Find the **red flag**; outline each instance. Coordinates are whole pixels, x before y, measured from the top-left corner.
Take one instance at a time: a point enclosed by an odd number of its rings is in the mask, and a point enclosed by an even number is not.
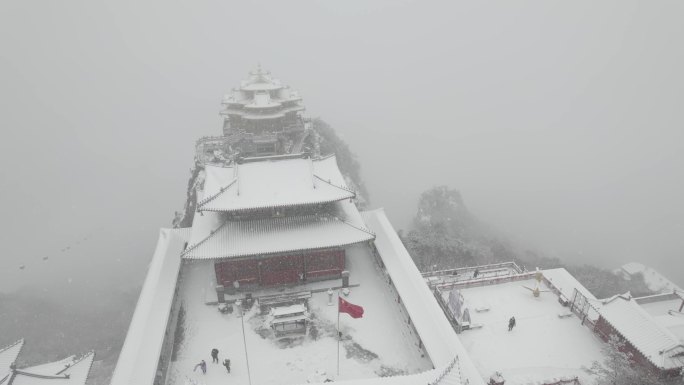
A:
[[[356,305],[350,303],[340,297],[339,296],[338,307],[338,313],[345,313],[349,314],[353,318],[362,318],[364,311],[363,307]]]

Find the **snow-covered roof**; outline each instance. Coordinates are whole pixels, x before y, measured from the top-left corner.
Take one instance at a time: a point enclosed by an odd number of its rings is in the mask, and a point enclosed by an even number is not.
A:
[[[452,327],[446,318],[433,295],[424,281],[418,269],[396,233],[382,209],[362,212],[363,218],[370,229],[376,233],[375,245],[389,275],[404,304],[429,356],[436,368],[444,368],[453,361],[454,357],[458,357],[460,374],[471,385],[485,384]],[[412,379],[413,383],[419,383]]]
[[[71,356],[61,360],[49,363],[23,368],[11,368],[10,365],[16,362],[18,356],[24,344],[24,340],[22,339],[0,350],[0,385],[41,385],[46,384],[83,385],[86,383],[94,358],[94,352],[91,352],[79,358],[75,356]]]
[[[617,296],[605,301],[598,311],[602,318],[607,322],[651,362],[656,366],[663,369],[675,368],[684,366],[684,356],[680,355],[684,352],[684,345],[677,337],[664,327],[660,325],[632,298],[628,296]]]
[[[74,355],[73,355],[57,361],[30,367],[30,372],[36,374],[49,375],[53,375],[60,372],[73,364],[78,358]]]
[[[621,269],[627,273],[627,274],[632,275],[643,272],[644,271],[646,267],[642,264],[634,262],[630,262],[621,266]]]
[[[10,374],[10,365],[15,362],[24,345],[24,341],[25,340],[21,339],[6,347],[0,348],[0,384],[5,384]]]
[[[587,289],[573,276],[564,268],[557,268],[553,269],[547,269],[542,272],[544,277],[565,296],[568,300],[572,301],[573,299],[574,289],[577,289],[579,293],[583,294],[589,300],[597,301],[597,298]]]
[[[148,269],[147,275],[123,346],[112,378],[111,385],[153,384],[174,296],[181,263],[181,254],[190,235],[190,228],[182,229],[161,229],[155,251]]]
[[[248,91],[259,91],[274,90],[282,88],[282,85],[274,83],[266,82],[259,82],[257,83],[247,84],[242,87],[243,90]]]
[[[681,290],[677,285],[654,269],[639,263],[631,262],[620,267],[621,271],[631,277],[637,274],[642,274],[644,282],[651,291],[658,292],[670,292],[674,290]]]
[[[271,325],[284,324],[307,320],[308,316],[304,314],[301,314],[297,315],[285,316],[274,318],[272,318],[270,322]]]
[[[67,385],[85,385],[95,356],[94,352],[91,352],[75,360],[73,356],[63,360],[28,368],[16,369],[6,385],[52,385],[56,384]]]
[[[255,93],[253,100],[249,103],[245,105],[245,108],[254,108],[256,109],[277,107],[281,105],[279,102],[271,100],[270,94],[266,92]]]
[[[258,112],[254,110],[243,109],[241,108],[239,109],[227,107],[223,112],[223,114],[228,115],[239,115],[241,119],[246,120],[257,120],[281,118],[285,116],[286,114],[305,110],[305,107],[300,105],[296,105],[292,106],[282,107],[276,110],[270,109],[263,111]]]
[[[666,294],[659,294],[634,299],[658,324],[664,327],[674,334],[684,344],[684,312],[679,311],[684,305],[684,296],[676,292]]]
[[[321,159],[305,159],[301,158],[289,159],[278,158],[228,167],[206,166],[206,177],[204,186],[203,197],[198,203],[198,211],[220,211],[225,212],[329,203],[355,197],[355,193],[348,188],[337,166],[335,156]]]
[[[335,215],[318,214],[309,215],[249,220],[225,220],[216,230],[212,230],[206,238],[188,247],[183,257],[189,259],[216,259],[321,249],[340,247],[367,241],[374,239],[374,235],[361,224],[355,224]]]
[[[259,64],[256,69],[250,72],[249,77],[241,82],[241,89],[246,91],[269,90],[274,90],[279,89],[283,87],[279,79],[274,79],[269,71],[264,71]]]
[[[302,304],[296,304],[288,306],[272,307],[272,316],[276,317],[280,317],[293,314],[302,313],[306,312],[306,307]]]

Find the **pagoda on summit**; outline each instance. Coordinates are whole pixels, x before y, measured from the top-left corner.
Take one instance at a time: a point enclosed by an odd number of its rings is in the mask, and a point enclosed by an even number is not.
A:
[[[259,65],[256,70],[251,72],[249,78],[242,81],[239,88],[234,88],[230,94],[225,96],[222,103],[224,109],[220,112],[224,119],[223,131],[226,136],[232,133],[241,131],[257,135],[262,134],[281,132],[302,132],[304,128],[303,120],[300,113],[306,109],[301,103],[302,99],[297,92],[286,86],[282,85],[280,81],[271,77],[270,71],[263,71]]]
[[[225,163],[237,157],[264,156],[303,152],[306,141],[312,131],[308,122],[301,114],[306,109],[302,104],[302,99],[298,92],[285,85],[258,66],[256,70],[250,72],[249,77],[241,82],[240,86],[235,88],[223,98],[221,114],[223,120],[223,137],[206,137],[199,140],[197,146],[197,153],[202,163]]]

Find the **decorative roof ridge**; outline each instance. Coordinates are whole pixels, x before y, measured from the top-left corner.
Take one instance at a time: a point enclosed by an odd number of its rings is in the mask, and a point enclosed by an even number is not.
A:
[[[230,162],[226,164],[220,163],[207,163],[206,166],[218,168],[227,169],[232,169],[236,167],[236,163],[232,163],[231,159],[227,161]]]
[[[257,254],[223,254],[219,256],[212,257],[206,258],[187,258],[193,260],[212,260],[216,261],[220,260],[238,258],[254,256],[272,256],[281,255],[287,253],[294,253],[308,251],[328,250],[343,247],[350,245],[356,244],[361,242],[345,242],[329,246],[313,247],[304,247],[293,249],[287,249],[272,251],[265,252],[261,252]]]
[[[327,159],[332,157],[336,157],[336,155],[335,153],[331,153],[329,154],[320,156],[314,159],[316,161],[320,161],[327,160]]]
[[[300,159],[304,159],[308,155],[304,152],[298,152],[300,153],[287,154],[269,155],[259,156],[255,156],[242,158],[241,163],[243,164],[250,163],[254,163],[262,161],[276,161],[285,160]]]
[[[673,289],[673,294],[677,295],[680,298],[684,301],[684,291],[678,288],[674,288],[676,289]]]
[[[74,360],[69,366],[67,366],[58,372],[57,374],[60,374],[69,369],[72,368],[78,364],[85,360],[91,356],[93,357],[93,361],[91,361],[90,366],[91,367],[94,360],[94,358],[96,354],[94,350],[90,350],[90,351],[75,359]],[[89,373],[90,371],[90,367],[88,371]]]
[[[335,215],[332,215],[333,217],[351,227],[366,233],[372,236],[374,240],[376,238],[376,234],[370,230],[366,228],[357,226],[346,220],[339,217]]]
[[[667,348],[663,349],[658,352],[662,355],[663,355],[677,348],[681,348],[684,349],[684,343],[680,342],[678,342]],[[680,351],[670,356],[667,357],[670,358],[671,358],[682,352]]]
[[[19,350],[16,356],[13,361],[17,359],[16,358],[20,354],[24,344],[25,340],[23,337],[15,342],[9,345],[2,348],[0,348],[0,353],[4,352],[18,345],[20,345]],[[6,379],[8,384],[12,381],[15,375],[13,370],[10,370],[4,377],[0,378],[0,384],[5,384]]]
[[[351,196],[338,199],[318,201],[312,202],[298,203],[286,204],[278,204],[276,205],[270,204],[262,206],[249,207],[234,209],[208,208],[204,208],[198,211],[209,212],[216,212],[223,213],[221,212],[238,213],[251,212],[260,211],[277,208],[285,208],[300,207],[313,206],[323,204],[328,204],[337,202],[342,201],[346,199],[351,198]]]
[[[681,298],[681,296],[675,291],[671,292],[664,292],[647,295],[638,297],[634,297],[634,300],[638,302],[641,300],[648,299],[656,298],[673,297]]]
[[[331,186],[353,194],[353,197],[356,197],[356,192],[353,190],[347,187],[339,186],[335,184],[334,184],[328,180],[326,180],[319,176],[315,174],[313,174],[314,177],[327,184]]]
[[[190,245],[181,253],[181,257],[187,254],[195,249],[207,241],[214,236],[215,232],[216,233],[228,223],[228,219],[225,219],[222,224],[215,229],[211,230],[210,234],[206,237],[198,242],[192,245]]]
[[[248,219],[242,219],[236,220],[228,218],[225,219],[223,224],[230,223],[237,223],[244,224],[249,223],[266,222],[274,220],[282,220],[290,222],[303,220],[306,218],[316,218],[335,219],[339,219],[334,214],[326,213],[308,213],[310,214],[298,215],[293,215],[277,217],[267,217]]]
[[[23,344],[25,341],[24,337],[4,347],[0,347],[0,353],[1,353],[19,344],[22,344],[22,348],[23,348]]]
[[[181,257],[183,257],[196,249],[200,246],[208,241],[225,226],[231,223],[243,224],[252,223],[263,223],[274,220],[281,220],[290,224],[296,221],[302,221],[306,218],[322,218],[325,220],[332,220],[340,222],[355,229],[370,235],[371,235],[374,240],[376,238],[376,234],[369,230],[355,225],[338,217],[337,215],[324,213],[325,214],[308,214],[299,216],[277,217],[262,218],[247,220],[235,220],[225,219],[222,224],[215,229],[211,231],[209,235],[200,241],[187,247],[186,250],[181,253]],[[308,248],[293,250],[292,251],[324,249],[328,248],[327,245],[326,247],[316,248]],[[211,258],[213,259],[218,259],[225,258],[226,256]],[[276,254],[280,252],[264,253],[265,254]],[[348,244],[341,244],[337,246],[343,246]]]
[[[433,381],[427,384],[430,385],[435,385],[440,384],[443,379],[449,374],[450,374],[458,362],[458,355],[454,357],[454,358],[447,366],[441,374]],[[460,378],[460,371],[459,373],[458,372]]]
[[[44,379],[68,379],[70,378],[69,374],[59,375],[46,375],[27,372],[20,370],[15,369],[14,372],[15,375],[21,375],[29,377]],[[10,383],[7,385],[11,385],[11,381]]]
[[[225,136],[219,136],[205,135],[196,140],[196,143],[207,140],[221,140],[225,138]]]
[[[629,302],[633,299],[632,298],[630,291],[627,292],[623,294],[617,294],[607,298],[600,300],[601,304],[605,305],[611,303],[615,300],[619,298]]]
[[[200,208],[215,199],[227,190],[234,184],[238,181],[238,177],[234,177],[232,181],[230,182],[225,186],[221,187],[217,193],[211,196],[202,199],[197,205],[197,211],[203,211]]]

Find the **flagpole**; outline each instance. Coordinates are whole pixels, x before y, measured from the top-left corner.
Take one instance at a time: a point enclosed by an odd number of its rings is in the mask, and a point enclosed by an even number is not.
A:
[[[363,307],[347,302],[346,300],[341,298],[340,292],[338,290],[338,303],[337,336],[338,340],[337,349],[337,375],[339,378],[340,370],[340,343],[342,335],[340,328],[340,314],[342,309],[341,307],[344,303],[344,312],[348,314],[353,318],[359,318],[363,317],[364,310]]]
[[[337,375],[339,378],[340,372],[340,293],[338,290],[337,295]]]
[[[249,364],[248,353],[247,349],[245,332],[244,325],[244,311],[242,307],[242,303],[239,299],[236,303],[236,304],[240,311],[241,317],[241,321],[243,338],[243,342],[245,354],[247,370],[248,377],[248,381],[249,385],[251,385],[251,376]]]
[[[337,375],[339,378],[340,370],[340,358],[339,354],[340,350],[340,337],[341,339],[340,333],[341,335],[340,328],[340,311],[339,306],[340,302],[339,291],[338,292],[338,307],[337,328],[337,337],[338,342],[337,347]]]

